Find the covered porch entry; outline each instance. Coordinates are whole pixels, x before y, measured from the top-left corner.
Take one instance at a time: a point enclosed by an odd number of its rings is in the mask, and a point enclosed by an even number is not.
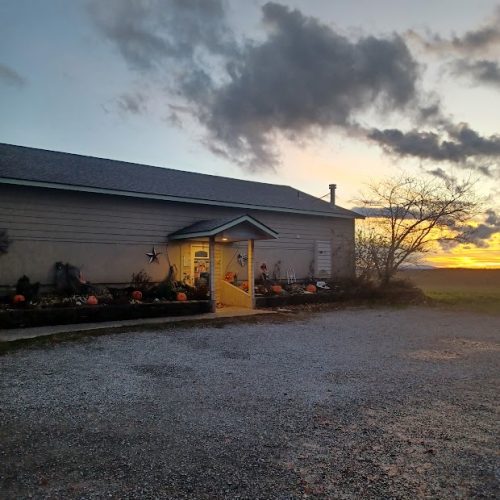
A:
[[[206,269],[204,274],[208,279],[212,312],[216,312],[217,304],[250,308],[255,308],[254,276],[254,240],[263,240],[274,239],[278,238],[278,233],[248,214],[222,219],[201,220],[168,235],[168,241],[177,241],[184,244],[181,250],[182,267],[191,272],[183,271],[193,283],[202,275],[199,269]],[[227,265],[224,261],[224,250],[238,242],[246,242],[246,278],[247,286],[237,286],[225,279]],[[188,248],[185,243],[190,243]]]

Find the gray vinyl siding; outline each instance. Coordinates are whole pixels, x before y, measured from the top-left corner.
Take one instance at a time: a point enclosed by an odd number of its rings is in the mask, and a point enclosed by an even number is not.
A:
[[[82,268],[85,278],[94,283],[127,283],[132,273],[144,269],[157,281],[163,279],[168,271],[166,256],[167,250],[171,262],[181,269],[181,243],[170,243],[166,249],[166,235],[201,219],[219,218],[248,213],[279,233],[279,240],[257,241],[255,245],[255,266],[258,274],[261,262],[266,262],[270,272],[276,261],[281,260],[283,275],[289,267],[295,270],[297,277],[306,277],[314,255],[315,241],[320,240],[332,240],[332,271],[334,275],[348,275],[352,272],[350,259],[354,220],[260,211],[246,211],[239,209],[130,198],[107,195],[15,186],[0,185],[0,229],[7,229],[11,243],[8,254],[0,256],[0,285],[13,285],[22,274],[27,274],[34,281],[53,283],[53,266],[56,261],[69,262]],[[240,251],[246,254],[246,245],[235,244],[225,248],[223,254],[222,271],[231,270],[235,263],[231,258]],[[161,254],[159,264],[149,264],[145,255],[154,245]]]

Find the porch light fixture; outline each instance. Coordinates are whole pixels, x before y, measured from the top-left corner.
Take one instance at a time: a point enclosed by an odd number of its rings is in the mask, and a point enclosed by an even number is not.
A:
[[[228,242],[228,238],[226,237],[222,237],[222,241],[226,242],[227,240]]]

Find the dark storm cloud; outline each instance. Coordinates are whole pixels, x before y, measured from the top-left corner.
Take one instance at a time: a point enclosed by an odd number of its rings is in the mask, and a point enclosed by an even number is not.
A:
[[[467,160],[474,159],[496,158],[500,157],[500,135],[494,135],[484,138],[465,124],[455,126],[449,126],[446,132],[447,138],[443,139],[441,135],[435,132],[424,132],[417,130],[406,132],[396,129],[387,129],[383,130],[375,129],[368,133],[368,137],[375,141],[391,153],[401,156],[411,156],[427,160],[444,161],[466,164]],[[478,168],[482,173],[488,174],[484,167],[482,169]]]
[[[0,82],[3,82],[8,85],[20,88],[26,84],[26,79],[20,75],[20,74],[10,67],[1,63],[0,64]]]
[[[470,78],[477,82],[500,88],[500,65],[497,61],[481,60],[473,61],[464,59],[460,59],[452,63],[452,74],[459,76],[465,76]]]
[[[416,82],[419,74],[418,66],[401,38],[395,34],[389,38],[366,37],[353,42],[313,18],[305,16],[300,12],[271,2],[262,7],[264,22],[269,31],[267,39],[259,44],[250,44],[242,49],[238,59],[228,66],[230,81],[214,90],[208,101],[203,102],[198,116],[211,132],[218,152],[238,161],[256,167],[276,164],[273,146],[274,132],[281,132],[290,136],[303,135],[334,126],[348,128],[355,123],[355,113],[377,106],[387,109],[403,109],[417,100]]]

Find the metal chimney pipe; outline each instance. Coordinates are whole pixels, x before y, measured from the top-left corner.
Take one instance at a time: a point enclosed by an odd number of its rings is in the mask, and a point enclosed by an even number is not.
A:
[[[331,184],[329,185],[330,193],[330,204],[333,206],[335,206],[336,198],[335,199],[335,194],[337,186],[336,184]]]

